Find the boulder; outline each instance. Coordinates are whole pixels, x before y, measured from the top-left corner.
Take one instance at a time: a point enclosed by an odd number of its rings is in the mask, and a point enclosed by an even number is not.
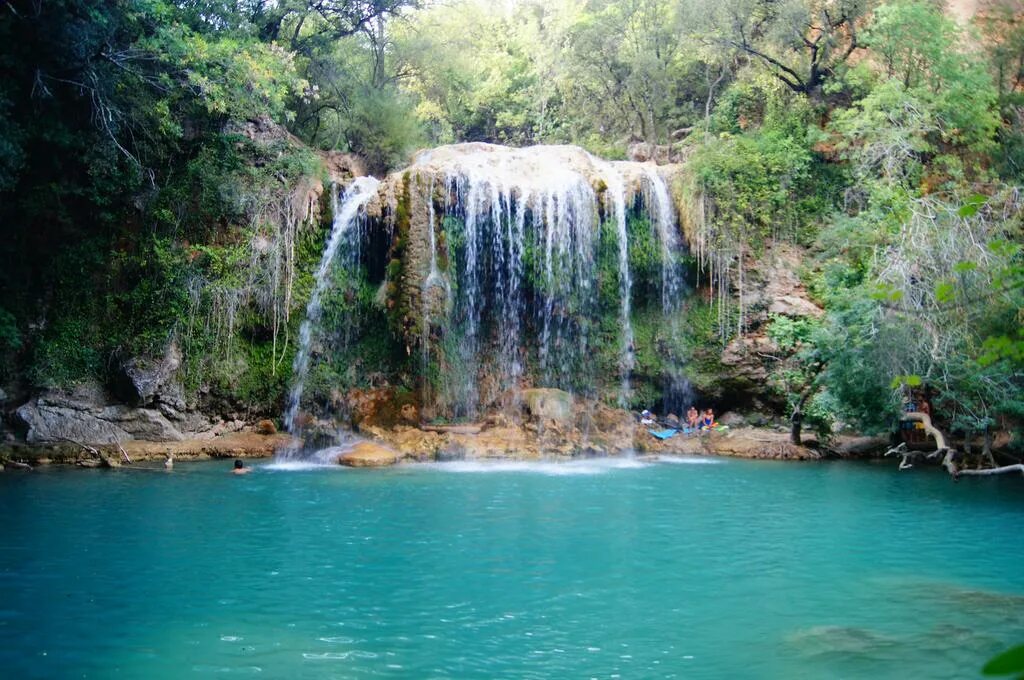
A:
[[[574,403],[572,395],[562,390],[551,388],[534,388],[524,390],[522,394],[523,403],[527,411],[533,418],[543,420],[553,420],[560,423],[572,422],[573,416],[573,407]]]
[[[273,435],[277,433],[277,429],[273,421],[265,419],[258,422],[256,426],[256,432],[263,435]]]
[[[162,401],[168,406],[182,410],[184,406],[180,387],[176,381],[177,372],[181,365],[182,355],[177,343],[172,341],[168,346],[163,356],[157,359],[146,357],[136,357],[124,362],[121,367],[122,377],[121,384],[124,400],[133,406],[154,406],[160,397],[167,395]]]
[[[398,454],[394,451],[378,444],[364,441],[356,444],[348,451],[339,456],[338,461],[341,465],[352,467],[383,467],[394,465],[398,460]]]
[[[730,411],[721,415],[717,420],[720,424],[729,426],[733,428],[742,426],[746,424],[745,418],[741,415],[735,412]]]

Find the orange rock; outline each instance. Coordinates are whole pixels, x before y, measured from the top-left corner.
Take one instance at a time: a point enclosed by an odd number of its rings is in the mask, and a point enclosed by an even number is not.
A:
[[[398,454],[394,451],[378,444],[370,442],[358,442],[349,451],[339,456],[338,462],[349,467],[383,467],[394,465],[398,460]]]

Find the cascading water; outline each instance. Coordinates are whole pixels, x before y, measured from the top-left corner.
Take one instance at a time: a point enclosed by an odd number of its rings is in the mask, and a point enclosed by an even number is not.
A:
[[[293,364],[293,382],[284,422],[286,429],[291,433],[297,433],[297,417],[309,368],[310,347],[314,332],[319,324],[322,311],[322,297],[329,281],[331,266],[343,244],[358,247],[358,238],[351,238],[354,225],[361,219],[365,219],[365,205],[377,195],[379,181],[371,177],[356,178],[348,187],[339,201],[336,189],[331,192],[334,218],[330,235],[315,276],[314,288],[306,309],[306,316],[300,328],[298,349]]]
[[[592,306],[591,293],[597,198],[586,177],[555,162],[535,174],[524,174],[517,154],[464,154],[443,167],[446,184],[445,222],[462,226],[459,231],[447,233],[450,286],[454,292],[453,315],[446,327],[458,357],[445,373],[448,384],[445,406],[457,417],[475,414],[481,401],[477,379],[482,367],[496,377],[483,399],[488,402],[516,385],[524,370],[524,322],[538,335],[537,360],[544,383],[570,389],[588,344],[586,323],[581,323],[578,314]],[[533,284],[529,300],[523,285],[527,276]],[[484,342],[497,351],[482,352]]]
[[[680,241],[676,225],[676,218],[668,188],[663,178],[651,166],[644,166],[644,186],[645,202],[661,246],[662,312],[669,325],[670,344],[675,351],[680,335],[679,318],[684,286],[678,255],[681,249]],[[692,403],[692,388],[682,371],[683,365],[674,352],[670,352],[668,359],[668,369],[663,396],[664,409],[669,412],[683,413],[684,408]]]
[[[321,297],[329,280],[328,271],[338,252],[352,249],[346,238],[376,194],[390,210],[387,254],[377,252],[377,278],[364,282],[379,288],[378,307],[409,356],[419,357],[420,402],[424,418],[471,419],[485,410],[503,407],[518,411],[523,387],[559,388],[591,400],[617,391],[619,406],[635,406],[632,380],[651,386],[651,366],[668,366],[666,406],[676,407],[687,387],[674,352],[638,364],[637,337],[643,337],[642,352],[665,352],[665,343],[674,348],[684,287],[679,257],[682,245],[667,184],[652,164],[602,161],[575,147],[536,147],[516,149],[483,144],[466,144],[438,148],[420,155],[408,169],[392,175],[380,186],[371,178],[357,179],[342,197],[302,328],[285,424],[293,433],[309,369],[311,341],[321,318]]]
[[[618,171],[612,164],[604,164],[604,178],[607,185],[607,195],[610,199],[611,209],[615,219],[618,242],[619,285],[620,291],[620,321],[622,325],[622,346],[620,363],[621,379],[619,406],[627,407],[631,389],[630,381],[635,362],[634,337],[631,318],[632,294],[632,278],[629,265],[628,234],[626,211],[626,194],[624,184]]]
[[[477,414],[479,406],[496,403],[530,373],[533,384],[593,394],[596,366],[591,355],[599,309],[599,256],[601,220],[612,227],[617,251],[619,404],[631,403],[631,376],[635,363],[632,315],[633,277],[630,269],[629,214],[634,203],[649,222],[660,251],[655,254],[661,264],[660,290],[663,314],[676,315],[682,290],[678,258],[680,243],[667,186],[651,165],[601,161],[570,147],[534,147],[519,150],[486,145],[459,145],[430,151],[419,158],[412,170],[417,176],[444,177],[446,187],[442,221],[445,226],[448,268],[441,276],[450,283],[452,310],[444,325],[445,345],[453,351],[440,373],[444,384],[437,395],[439,410],[457,418]],[[423,289],[425,299],[437,274],[434,252]],[[424,327],[435,321],[438,313],[424,300]],[[435,224],[432,185],[430,189],[430,224]],[[434,358],[425,348],[422,360],[425,368]]]

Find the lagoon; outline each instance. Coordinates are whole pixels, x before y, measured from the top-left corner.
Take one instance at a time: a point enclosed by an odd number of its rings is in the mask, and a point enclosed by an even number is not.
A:
[[[931,470],[898,473],[891,464],[785,463],[703,458],[648,464],[622,458],[566,463],[451,463],[368,470],[257,463],[252,475],[230,476],[228,462],[180,464],[173,470],[44,470],[0,473],[0,637],[0,676],[13,678],[202,677],[217,675],[304,678],[706,678],[739,677],[784,678],[974,678],[987,658],[1024,638],[1024,539],[1024,484],[1015,478],[953,481]]]

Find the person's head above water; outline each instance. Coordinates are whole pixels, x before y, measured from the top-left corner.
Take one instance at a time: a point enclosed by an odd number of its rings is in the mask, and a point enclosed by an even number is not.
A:
[[[244,465],[243,461],[240,459],[236,459],[234,463],[234,468],[237,469],[241,469],[245,466]]]

